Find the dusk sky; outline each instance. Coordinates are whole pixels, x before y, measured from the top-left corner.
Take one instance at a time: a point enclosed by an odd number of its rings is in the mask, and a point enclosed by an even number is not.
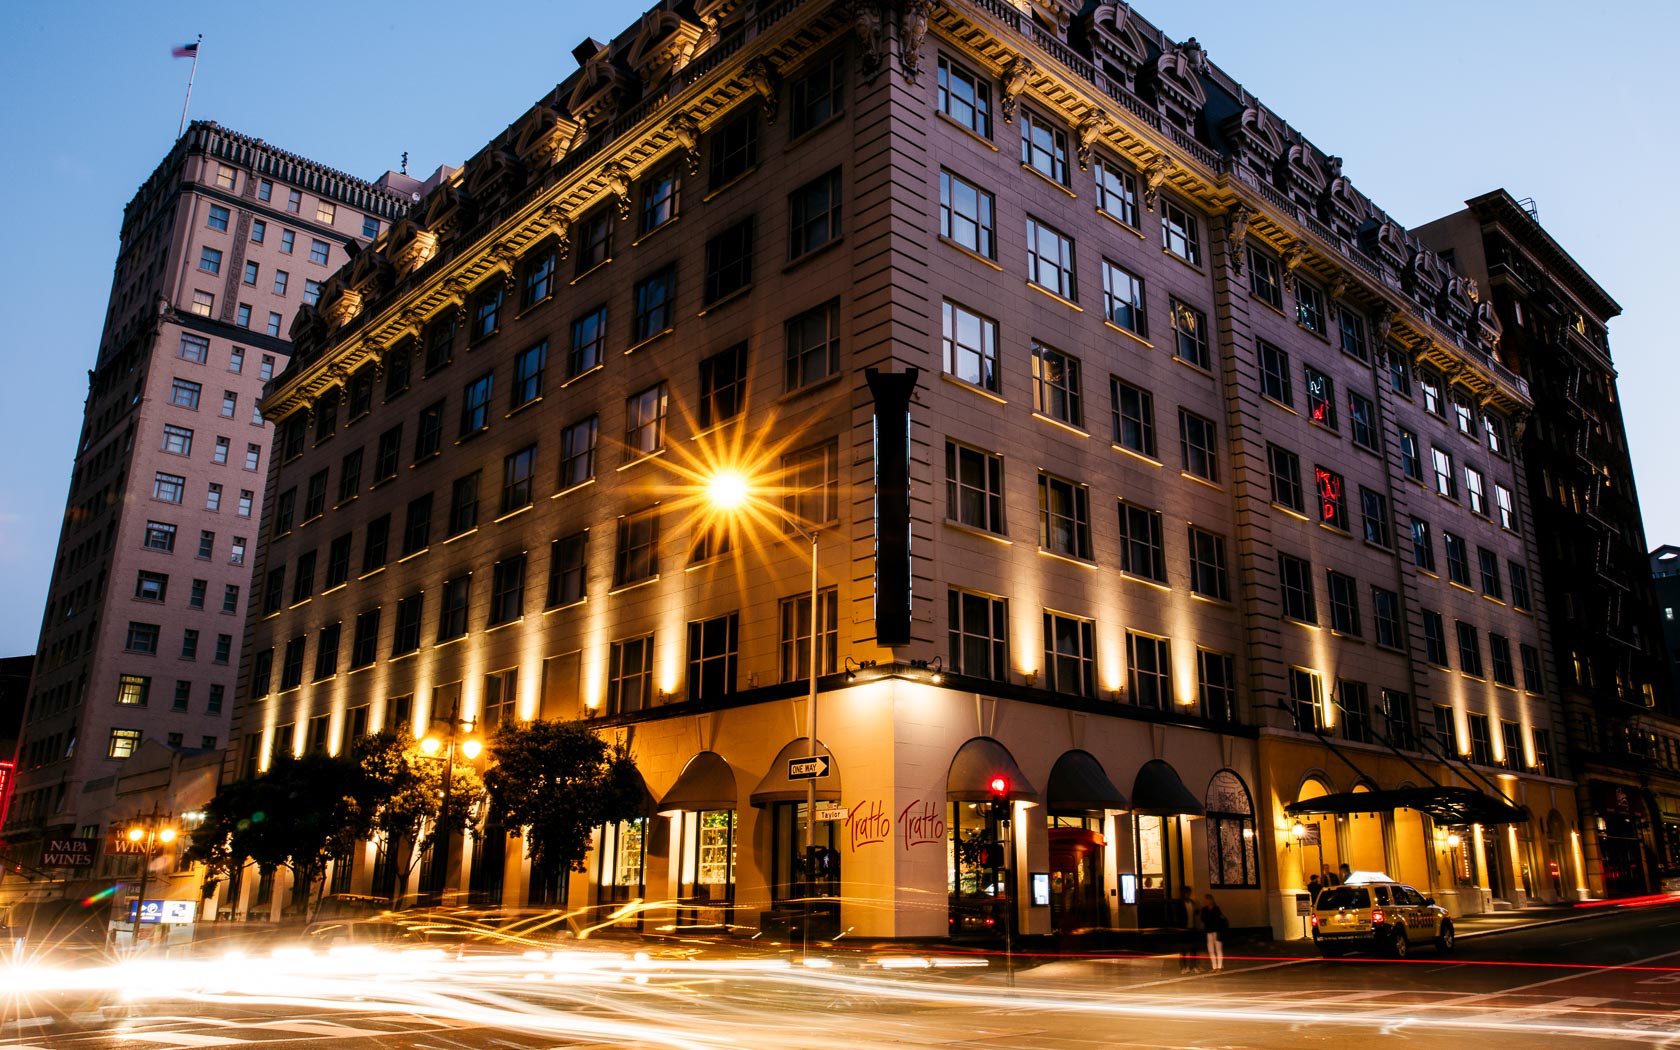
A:
[[[608,37],[634,20],[642,4],[561,2],[531,5],[353,4],[300,7],[215,3],[68,3],[8,5],[1,48],[8,86],[0,110],[9,161],[0,170],[0,199],[6,201],[0,287],[8,320],[0,417],[0,656],[32,651],[37,641],[86,389],[105,313],[123,205],[173,144],[190,62],[170,58],[170,47],[204,36],[191,113],[364,178],[376,178],[409,151],[411,173],[423,177],[441,163],[459,164],[575,68],[570,49],[585,36]],[[1133,7],[1177,39],[1195,35],[1215,61],[1322,149],[1345,158],[1344,174],[1399,221],[1411,227],[1460,208],[1465,199],[1498,187],[1537,201],[1542,224],[1625,308],[1610,330],[1650,545],[1680,541],[1680,479],[1662,313],[1673,305],[1674,241],[1680,230],[1680,195],[1662,189],[1680,159],[1666,100],[1680,52],[1680,6],[1669,0],[1602,4],[1414,1],[1399,6],[1304,0],[1287,5],[1190,0],[1138,0]]]

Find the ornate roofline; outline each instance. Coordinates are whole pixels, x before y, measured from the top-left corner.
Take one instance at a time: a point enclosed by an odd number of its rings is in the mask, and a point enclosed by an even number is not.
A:
[[[1601,323],[1622,314],[1622,307],[1545,229],[1538,220],[1519,204],[1506,189],[1501,188],[1464,201],[1466,206],[1485,223],[1492,222],[1504,227],[1521,245],[1542,260],[1548,270],[1562,277],[1570,289]]]

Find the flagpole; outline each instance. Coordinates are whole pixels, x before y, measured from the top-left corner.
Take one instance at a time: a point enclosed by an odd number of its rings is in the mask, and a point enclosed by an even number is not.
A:
[[[184,132],[196,71],[197,62],[202,40],[202,34],[198,34],[194,49],[192,66],[189,78],[178,131],[178,139]]]

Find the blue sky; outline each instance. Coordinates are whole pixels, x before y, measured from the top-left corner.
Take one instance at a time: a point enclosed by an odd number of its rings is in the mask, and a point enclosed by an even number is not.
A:
[[[0,22],[0,60],[7,71],[0,121],[9,160],[0,171],[0,302],[6,318],[0,412],[0,656],[35,648],[78,431],[88,368],[97,349],[124,205],[174,140],[189,63],[169,58],[171,46],[205,35],[191,115],[208,118],[357,175],[376,177],[409,150],[412,173],[461,162],[575,67],[569,51],[584,36],[608,37],[635,18],[642,4],[559,2],[529,5],[412,3],[315,5],[63,2],[9,5]],[[1281,5],[1195,0],[1135,0],[1134,7],[1177,39],[1196,35],[1211,57],[1321,148],[1345,158],[1345,174],[1399,221],[1413,226],[1459,208],[1465,199],[1498,186],[1538,201],[1542,223],[1625,308],[1610,330],[1649,540],[1680,542],[1680,468],[1662,354],[1670,347],[1661,312],[1672,305],[1673,245],[1680,232],[1680,195],[1658,190],[1680,163],[1669,107],[1670,75],[1680,57],[1680,4],[1632,0],[1600,5],[1502,0],[1373,4],[1303,0]]]

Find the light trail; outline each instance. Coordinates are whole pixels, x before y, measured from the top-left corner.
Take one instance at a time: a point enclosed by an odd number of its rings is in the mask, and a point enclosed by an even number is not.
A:
[[[1667,1043],[1677,1032],[1617,1026],[1616,1011],[1594,1009],[1577,1018],[1546,1013],[1546,1003],[1368,1002],[1292,997],[1208,990],[1214,997],[1193,1000],[1183,994],[1144,994],[1119,987],[1006,988],[972,956],[821,954],[803,963],[777,956],[707,960],[588,948],[475,955],[432,949],[397,950],[356,946],[324,952],[284,948],[269,954],[170,959],[148,958],[68,970],[32,963],[0,968],[0,1014],[29,1019],[56,1000],[104,996],[127,1003],[148,1026],[180,1013],[181,1003],[288,1011],[299,1017],[410,1014],[444,1026],[483,1027],[559,1039],[574,1038],[618,1045],[706,1050],[723,1047],[782,1048],[843,1021],[846,1045],[864,1048],[902,1045],[922,1029],[930,1039],[956,1025],[1008,1025],[1038,1015],[1183,1024],[1212,1021],[1272,1025],[1327,1025],[1384,1032],[1429,1031],[1469,1038],[1476,1031]],[[1583,973],[1626,970],[1674,972],[1676,967],[1575,967]]]

